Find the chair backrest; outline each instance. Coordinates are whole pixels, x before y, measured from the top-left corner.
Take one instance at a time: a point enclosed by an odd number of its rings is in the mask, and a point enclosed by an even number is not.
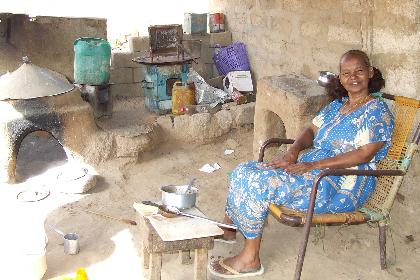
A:
[[[378,169],[398,169],[407,171],[413,154],[417,148],[420,136],[420,132],[418,128],[411,142],[406,141],[417,127],[415,122],[417,112],[419,108],[420,104],[419,100],[399,96],[395,96],[388,94],[377,94],[376,98],[386,98],[394,101],[393,108],[393,112],[395,120],[395,126],[392,137],[392,143],[387,155],[377,166]],[[403,178],[402,176],[391,177],[387,176],[381,176],[378,179],[375,191],[365,203],[362,207],[381,213],[386,216],[389,214],[399,188],[401,186]]]

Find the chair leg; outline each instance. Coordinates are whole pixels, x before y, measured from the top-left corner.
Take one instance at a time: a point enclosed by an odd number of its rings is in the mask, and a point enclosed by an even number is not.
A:
[[[380,221],[379,224],[379,238],[380,256],[380,261],[381,269],[385,269],[387,268],[386,259],[386,231],[387,227],[386,222],[382,221]]]

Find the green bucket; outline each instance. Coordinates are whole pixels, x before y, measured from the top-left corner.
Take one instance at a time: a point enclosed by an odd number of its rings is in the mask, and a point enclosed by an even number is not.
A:
[[[111,48],[109,43],[105,39],[97,38],[82,37],[74,41],[74,75],[75,83],[80,84],[101,85],[109,83],[110,73],[110,66]]]

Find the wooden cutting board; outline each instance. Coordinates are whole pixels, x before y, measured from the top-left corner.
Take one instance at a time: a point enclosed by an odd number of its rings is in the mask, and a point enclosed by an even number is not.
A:
[[[179,216],[172,218],[167,218],[157,214],[149,214],[143,215],[141,209],[137,210],[139,207],[134,206],[138,213],[148,219],[163,241],[171,241],[191,239],[214,236],[218,236],[223,234],[223,230],[216,225],[200,219]],[[182,211],[184,212],[204,217],[206,216],[198,209],[195,207],[188,209]]]

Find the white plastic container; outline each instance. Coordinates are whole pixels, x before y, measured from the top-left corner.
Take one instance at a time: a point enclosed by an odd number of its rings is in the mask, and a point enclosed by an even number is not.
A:
[[[235,89],[241,92],[249,92],[253,91],[253,87],[251,75],[250,71],[231,71],[233,72],[229,72],[223,80],[223,84],[224,88],[225,91],[231,94],[234,90]]]

